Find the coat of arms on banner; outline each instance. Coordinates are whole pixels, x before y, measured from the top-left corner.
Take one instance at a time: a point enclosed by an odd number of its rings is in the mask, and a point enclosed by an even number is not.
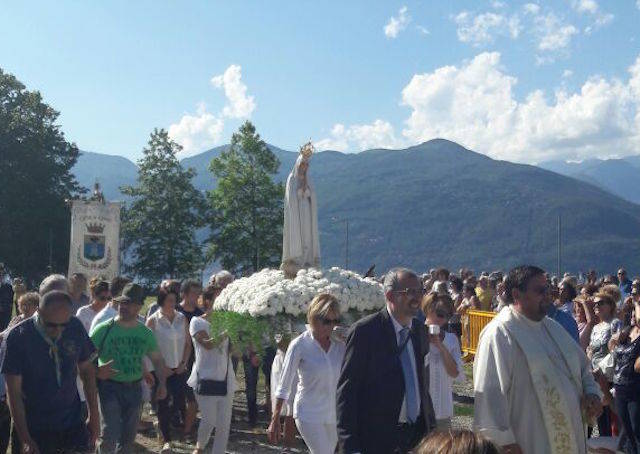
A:
[[[86,225],[87,232],[84,236],[84,259],[95,262],[103,259],[105,255],[105,244],[104,225],[96,223]]]
[[[119,273],[119,250],[120,204],[92,200],[88,201],[82,200],[73,201],[71,219],[71,251],[69,259],[69,275],[78,272],[84,273],[88,276],[100,275],[106,279],[111,279]]]

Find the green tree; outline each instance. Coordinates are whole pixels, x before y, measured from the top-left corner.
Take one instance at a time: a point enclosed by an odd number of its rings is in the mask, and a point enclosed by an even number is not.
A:
[[[57,122],[59,113],[43,102],[40,92],[26,90],[25,86],[13,76],[0,70],[0,261],[4,262],[14,275],[24,276],[29,283],[34,283],[49,271],[67,272],[70,235],[70,212],[64,201],[84,192],[70,172],[80,154],[76,146],[66,140]]]
[[[209,257],[220,262],[223,267],[241,273],[254,272],[263,267],[278,265],[281,260],[284,186],[274,182],[273,178],[281,163],[256,132],[255,126],[247,120],[233,135],[230,146],[211,162],[210,170],[217,179],[217,187],[209,193],[209,200],[212,211]]]
[[[175,155],[183,148],[170,139],[165,129],[155,129],[138,163],[139,168],[137,186],[126,186],[121,188],[122,193],[132,197],[132,202],[123,211],[123,234],[127,250],[129,254],[127,270],[148,284],[154,283],[164,278],[174,278],[195,275],[203,265],[203,256],[201,246],[196,238],[196,229],[202,226],[205,206],[205,197],[192,185],[192,179],[195,175],[195,169],[184,169]]]

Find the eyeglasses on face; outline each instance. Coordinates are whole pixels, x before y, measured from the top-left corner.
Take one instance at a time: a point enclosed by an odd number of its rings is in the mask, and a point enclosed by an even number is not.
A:
[[[48,328],[53,328],[51,329],[60,328],[65,328],[68,326],[69,322],[61,323],[48,322],[44,322],[44,325]]]
[[[543,286],[540,286],[532,288],[532,290],[535,294],[540,295],[545,295],[549,293],[550,291],[550,287],[547,285]]]
[[[441,310],[437,310],[436,309],[435,314],[438,318],[446,319],[450,318],[450,315],[448,311]]]
[[[394,290],[395,293],[401,293],[413,298],[416,298],[424,296],[427,292],[424,288],[405,288],[407,289],[398,290]]]
[[[323,317],[321,320],[322,324],[326,326],[337,325],[340,323],[340,320],[336,318],[329,318]]]

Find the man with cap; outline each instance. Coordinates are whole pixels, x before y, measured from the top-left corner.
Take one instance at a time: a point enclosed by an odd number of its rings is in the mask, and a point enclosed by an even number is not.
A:
[[[23,453],[48,453],[85,451],[93,446],[98,435],[99,420],[94,365],[95,349],[80,321],[71,315],[72,302],[69,294],[55,289],[43,295],[36,314],[12,328],[6,339],[6,354],[2,367],[2,372],[6,381],[9,406],[16,430],[21,443]],[[83,420],[80,400],[77,389],[76,380],[78,371],[84,387],[88,409],[88,421]]]
[[[138,284],[128,283],[120,296],[113,299],[118,305],[118,315],[114,318],[99,324],[91,331],[91,339],[98,351],[98,366],[110,364],[114,373],[110,378],[98,380],[98,390],[102,420],[102,431],[98,451],[100,453],[131,452],[139,424],[142,407],[142,394],[141,381],[143,377],[142,361],[144,356],[148,356],[154,365],[158,381],[157,399],[162,401],[166,396],[165,366],[152,331],[137,319],[144,301],[144,291]]]

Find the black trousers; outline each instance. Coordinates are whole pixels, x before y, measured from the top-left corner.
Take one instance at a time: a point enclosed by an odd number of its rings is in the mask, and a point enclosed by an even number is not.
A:
[[[11,417],[9,409],[7,404],[5,400],[0,400],[0,454],[5,454],[8,448],[11,429]]]
[[[185,403],[185,386],[187,386],[182,375],[173,374],[166,379],[167,394],[166,398],[157,402],[157,416],[159,429],[165,442],[171,442],[171,422],[173,418],[180,415],[180,412],[184,411]],[[153,391],[155,396],[159,382],[158,384],[157,375],[154,373],[156,380]]]
[[[245,391],[247,403],[248,418],[250,425],[255,425],[257,422],[258,413],[257,402],[257,385],[258,381],[259,367],[253,366],[251,359],[248,355],[243,355],[242,360],[244,369],[245,387]]]
[[[89,441],[89,433],[86,424],[82,423],[75,427],[59,431],[46,431],[36,432],[32,431],[31,436],[38,446],[41,454],[81,453],[89,451],[88,445]]]

